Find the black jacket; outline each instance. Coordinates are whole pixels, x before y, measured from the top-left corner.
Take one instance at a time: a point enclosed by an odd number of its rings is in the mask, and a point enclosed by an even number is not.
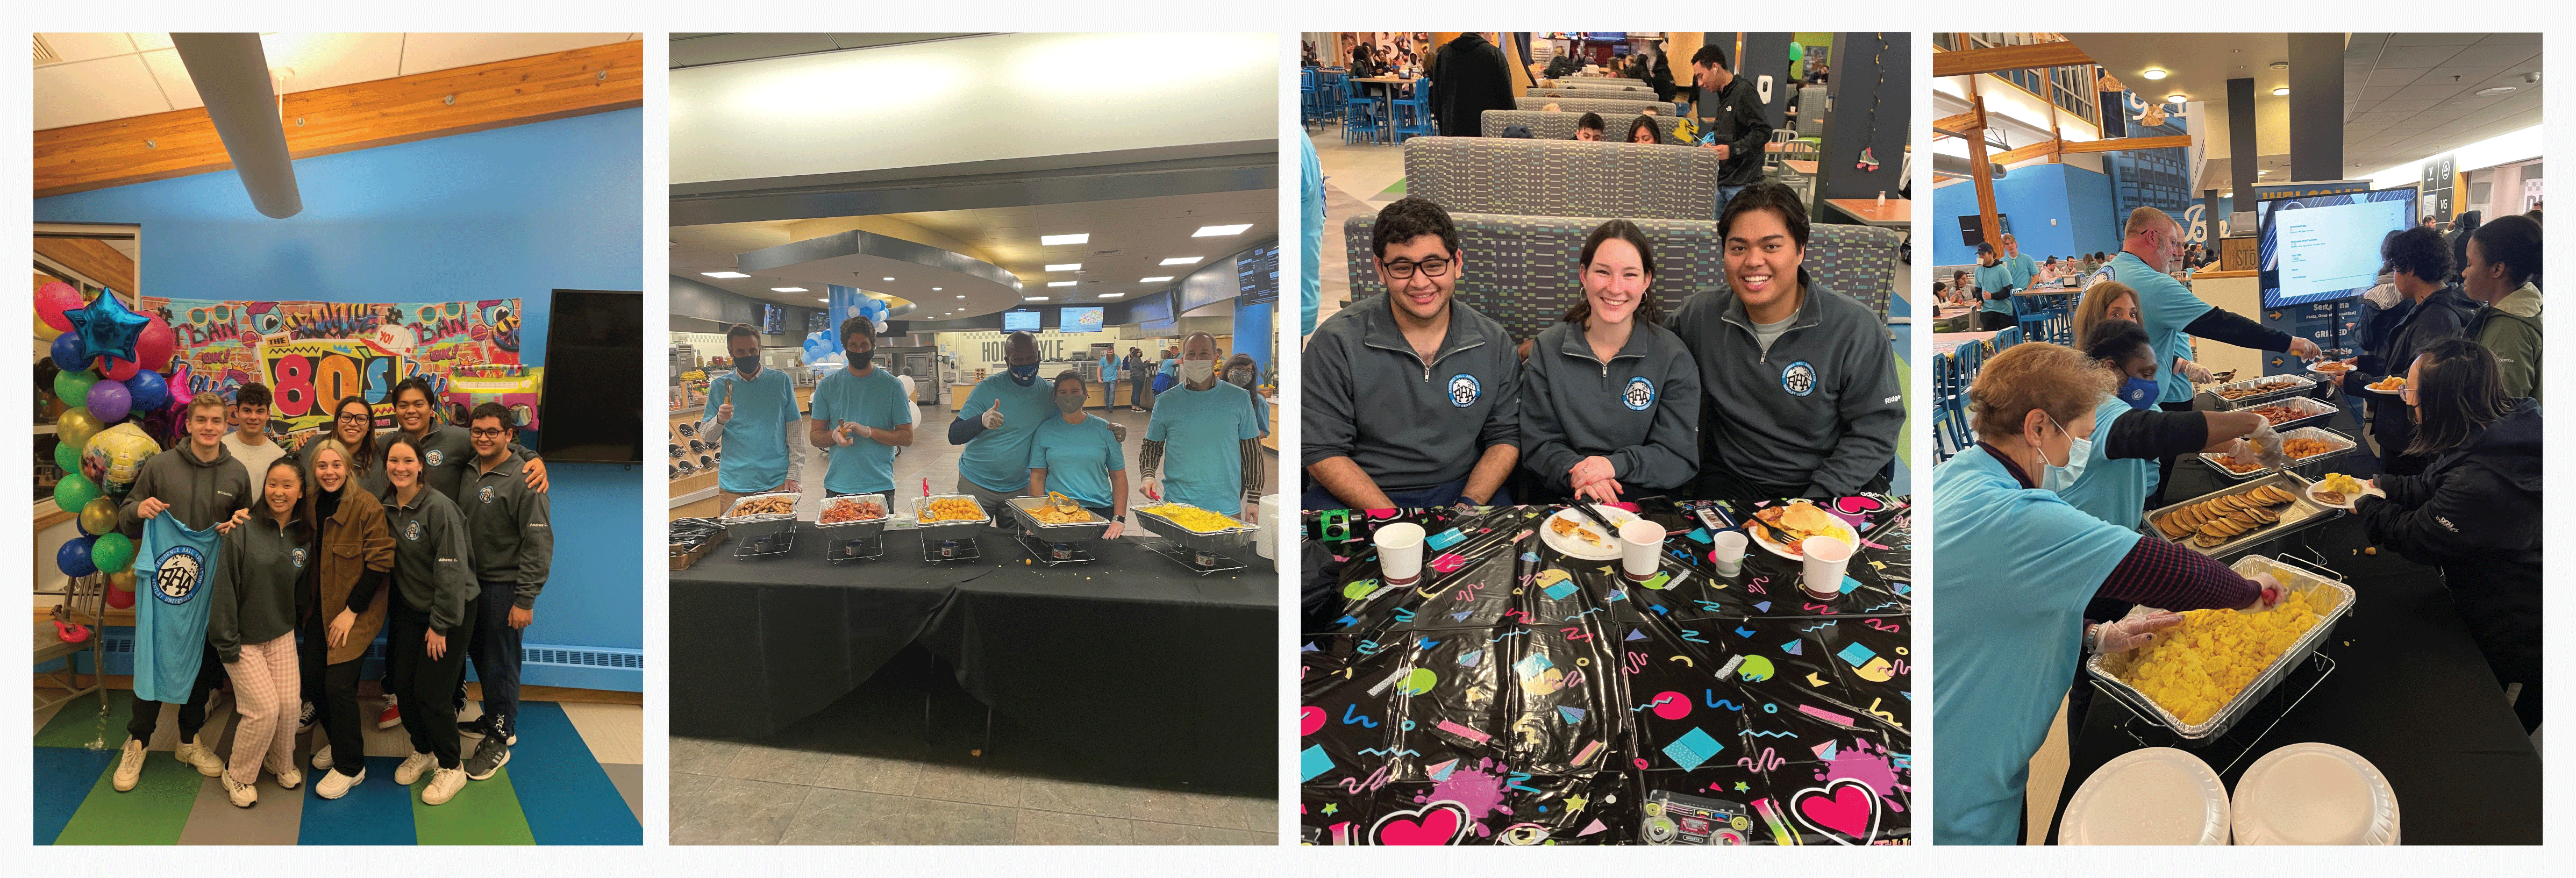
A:
[[[1433,89],[1434,110],[1442,136],[1482,136],[1482,112],[1491,109],[1510,110],[1516,108],[1509,69],[1500,50],[1478,34],[1469,31],[1450,41],[1436,53],[1430,73]]]
[[[1735,76],[1724,89],[1706,97],[1704,104],[1694,110],[1703,132],[1714,135],[1714,142],[1730,146],[1729,156],[1721,164],[1717,184],[1723,186],[1744,186],[1760,182],[1763,172],[1764,152],[1773,130],[1765,107],[1750,81],[1742,76]]]
[[[2383,475],[2375,481],[2388,497],[2363,497],[2356,508],[2370,540],[2416,562],[2441,567],[2455,606],[2492,667],[2502,676],[2525,667],[2536,681],[2541,649],[2542,420],[2538,402],[2527,398],[2515,400],[2513,412],[2472,437],[2459,448],[2435,457],[2421,476]]]
[[[2418,352],[2439,339],[2461,335],[2478,307],[2455,286],[2445,286],[2412,307],[2389,328],[2374,347],[2357,357],[2356,367],[2342,378],[2342,389],[2365,400],[2372,419],[2370,434],[2380,442],[2385,460],[2394,467],[2390,472],[2413,473],[2421,462],[2402,453],[2414,436],[2414,424],[2401,397],[2362,389],[2364,385],[2376,382],[2386,375],[2405,375]]]

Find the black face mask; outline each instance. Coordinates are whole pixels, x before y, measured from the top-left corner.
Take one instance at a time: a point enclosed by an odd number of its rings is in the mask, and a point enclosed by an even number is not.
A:
[[[874,358],[873,351],[866,353],[844,353],[848,368],[861,371],[865,371],[872,368]]]
[[[737,357],[734,364],[738,373],[745,377],[750,377],[756,374],[759,367],[759,358],[755,355],[751,357]]]

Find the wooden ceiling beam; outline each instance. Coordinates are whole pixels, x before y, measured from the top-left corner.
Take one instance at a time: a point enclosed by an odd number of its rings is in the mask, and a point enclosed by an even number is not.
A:
[[[645,68],[641,41],[630,41],[453,69],[293,93],[283,96],[283,120],[291,157],[302,158],[642,106]],[[35,198],[227,170],[233,166],[203,109],[188,109],[34,132]]]
[[[2187,147],[2191,145],[2191,137],[2187,135],[2172,135],[2172,136],[2116,138],[2065,143],[2061,151],[2069,153],[2094,153],[2129,150]]]
[[[2056,156],[2064,145],[2063,141],[2053,139],[1995,154],[1989,159],[1994,163],[2007,166],[2015,163],[2045,156],[2052,157]]]
[[[34,237],[33,251],[128,297],[135,293],[136,274],[134,261],[102,240],[79,238]]]
[[[2084,65],[2094,63],[2081,48],[2070,42],[2051,42],[2046,43],[1933,53],[1934,76],[1943,77],[1990,73],[2012,70]]]
[[[1983,130],[1986,126],[1981,101],[1968,111],[1955,115],[1936,119],[1932,126],[1936,134],[1966,138]]]

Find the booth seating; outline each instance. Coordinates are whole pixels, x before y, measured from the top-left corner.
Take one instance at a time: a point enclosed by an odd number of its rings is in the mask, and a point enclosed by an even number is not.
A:
[[[1638,219],[1714,219],[1715,185],[1721,162],[1714,151],[1678,146],[1483,137],[1423,137],[1407,142],[1404,158],[1408,193],[1430,199],[1455,212],[1555,216],[1599,216]]]
[[[1482,116],[1482,130],[1487,137],[1499,137],[1506,128],[1513,125],[1528,126],[1535,140],[1573,140],[1583,112],[1549,112],[1537,110],[1484,110]],[[1682,120],[1677,116],[1658,115],[1655,119],[1662,137],[1669,143],[1674,137],[1674,132]],[[1614,121],[1605,115],[1604,138],[1615,141],[1623,139],[1627,126],[1627,119]]]
[[[1558,86],[1575,85],[1634,86],[1644,86],[1648,84],[1645,80],[1630,78],[1606,77],[1571,75],[1552,79]]]
[[[1525,89],[1526,96],[1565,97],[1603,99],[1619,99],[1656,100],[1656,93],[1651,87],[1637,85],[1633,86],[1582,86],[1532,87]]]
[[[1528,216],[1451,211],[1458,228],[1465,265],[1455,288],[1456,299],[1501,322],[1514,338],[1531,338],[1560,320],[1568,308],[1581,299],[1578,261],[1584,239],[1607,218]],[[1894,230],[1872,226],[1815,224],[1803,264],[1817,285],[1864,302],[1884,320],[1897,277],[1902,236]],[[1658,273],[1651,288],[1669,314],[1693,291],[1724,284],[1722,249],[1713,220],[1636,219],[1636,223],[1653,244]],[[1350,291],[1355,300],[1388,292],[1377,275],[1369,241],[1376,214],[1363,212],[1344,222]]]
[[[1606,119],[1615,119],[1624,127],[1625,120],[1652,108],[1660,116],[1677,116],[1677,111],[1671,102],[1644,100],[1613,100],[1570,97],[1523,97],[1515,98],[1517,110],[1541,111],[1549,104],[1556,103],[1561,111],[1578,116],[1585,112],[1598,112]]]

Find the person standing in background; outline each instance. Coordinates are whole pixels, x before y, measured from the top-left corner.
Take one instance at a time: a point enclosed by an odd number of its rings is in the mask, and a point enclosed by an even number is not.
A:
[[[788,440],[788,425],[803,418],[793,392],[793,380],[784,373],[761,366],[758,333],[745,323],[729,327],[725,338],[734,369],[712,377],[699,434],[711,444],[721,443],[726,455],[718,473],[719,509],[728,510],[742,496],[778,491],[799,492],[803,452]]]
[[[1144,357],[1139,347],[1131,347],[1123,365],[1130,387],[1130,410],[1138,412],[1146,411],[1143,405],[1151,383],[1151,361]]]
[[[240,385],[236,391],[230,414],[235,429],[223,437],[223,442],[229,452],[244,465],[246,472],[265,472],[269,463],[286,453],[267,433],[273,396],[265,385],[255,383]]]
[[[2501,379],[2507,398],[2541,398],[2542,327],[2540,291],[2536,283],[2541,273],[2541,223],[2529,216],[2508,216],[2480,227],[2470,240],[2463,269],[2463,293],[2487,306],[2478,311],[2464,331],[2464,335],[2481,343],[2498,358]]]
[[[1702,146],[1716,150],[1721,162],[1711,217],[1723,216],[1728,202],[1747,187],[1762,180],[1764,152],[1772,130],[1765,108],[1752,83],[1732,74],[1725,51],[1716,44],[1703,45],[1691,59],[1695,85],[1709,95],[1698,113],[1704,124]]]
[[[1438,49],[1429,77],[1433,83],[1434,114],[1439,120],[1440,136],[1459,137],[1483,136],[1482,112],[1489,109],[1510,110],[1516,106],[1510,70],[1500,49],[1479,32],[1464,32]]]
[[[1116,405],[1116,384],[1118,376],[1118,359],[1113,349],[1102,352],[1098,365],[1098,373],[1103,389],[1104,409],[1114,409]]]

